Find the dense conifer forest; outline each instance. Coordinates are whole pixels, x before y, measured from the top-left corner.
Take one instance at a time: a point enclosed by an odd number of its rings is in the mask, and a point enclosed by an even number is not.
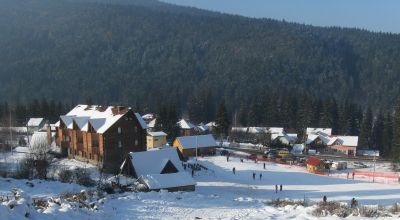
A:
[[[360,135],[360,144],[363,148],[380,149],[387,155],[400,148],[399,134],[400,118],[396,100],[400,93],[400,34],[374,33],[362,30],[338,28],[323,28],[267,19],[253,19],[170,5],[151,0],[112,0],[0,0],[0,118],[5,118],[10,110],[19,124],[30,116],[44,116],[54,121],[76,103],[117,104],[134,106],[140,112],[155,112],[174,117],[165,120],[171,123],[182,114],[195,122],[206,122],[218,119],[218,115],[226,115],[220,120],[229,125],[280,126],[300,133],[305,126],[333,127],[335,134]]]

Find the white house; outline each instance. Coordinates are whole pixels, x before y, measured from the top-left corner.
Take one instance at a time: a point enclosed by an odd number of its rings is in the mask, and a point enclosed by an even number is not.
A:
[[[121,166],[121,170],[123,174],[134,177],[149,190],[155,190],[157,191],[163,189],[170,191],[194,191],[196,183],[189,173],[185,171],[179,158],[178,153],[176,148],[169,147],[160,149],[142,152],[131,152]]]

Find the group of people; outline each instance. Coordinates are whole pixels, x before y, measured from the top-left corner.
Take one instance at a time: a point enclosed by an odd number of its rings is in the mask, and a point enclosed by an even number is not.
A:
[[[282,183],[281,185],[280,183],[279,190],[280,191],[284,190],[283,189]],[[277,194],[278,192],[278,185],[275,185],[275,188]]]

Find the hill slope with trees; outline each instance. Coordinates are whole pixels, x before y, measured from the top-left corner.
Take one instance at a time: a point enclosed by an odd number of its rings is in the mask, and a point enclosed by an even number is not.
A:
[[[236,108],[242,104],[248,105],[254,97],[282,92],[293,93],[307,93],[323,98],[348,99],[363,105],[368,105],[375,109],[379,107],[392,107],[400,88],[400,36],[395,34],[375,33],[353,29],[321,28],[266,19],[252,19],[169,5],[154,1],[122,1],[90,0],[85,1],[47,0],[16,1],[0,0],[1,5],[0,12],[0,101],[23,102],[42,97],[69,102],[82,102],[90,98],[97,103],[112,103],[132,104],[136,103],[153,108],[161,101],[175,104],[180,108],[188,109],[202,102],[212,102],[214,110],[221,100],[225,100],[228,109]]]

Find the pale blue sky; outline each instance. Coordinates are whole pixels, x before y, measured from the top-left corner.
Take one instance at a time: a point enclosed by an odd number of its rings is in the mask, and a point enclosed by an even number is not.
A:
[[[356,27],[373,31],[400,33],[400,0],[160,0],[162,1],[182,5],[189,6],[216,11],[258,18],[262,17],[295,22],[320,26]]]

